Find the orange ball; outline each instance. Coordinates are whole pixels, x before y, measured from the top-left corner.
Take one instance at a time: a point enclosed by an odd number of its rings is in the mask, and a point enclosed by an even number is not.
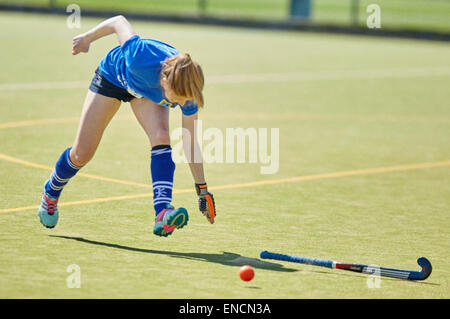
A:
[[[251,266],[247,265],[243,265],[239,270],[239,274],[240,278],[244,281],[249,281],[253,279],[254,275],[254,270]]]

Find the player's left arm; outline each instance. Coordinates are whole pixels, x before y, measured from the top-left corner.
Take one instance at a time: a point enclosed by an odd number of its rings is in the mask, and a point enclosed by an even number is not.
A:
[[[195,121],[198,120],[198,113],[191,115],[182,115],[183,139],[183,144],[185,155],[188,161],[195,184],[196,191],[199,198],[198,202],[199,206],[199,209],[211,224],[213,225],[216,214],[215,204],[213,195],[208,190],[206,181],[204,175],[204,171],[201,151],[196,136],[196,128]]]

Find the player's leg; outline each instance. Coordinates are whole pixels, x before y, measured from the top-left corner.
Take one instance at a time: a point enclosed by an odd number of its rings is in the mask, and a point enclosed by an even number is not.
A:
[[[70,160],[77,166],[81,167],[87,164],[91,160],[95,153],[105,130],[107,126],[120,107],[121,102],[118,99],[104,96],[88,90],[88,92],[81,117],[76,137],[70,152]]]
[[[152,102],[147,99],[134,99],[131,103],[134,114],[147,134],[152,147],[150,168],[152,177],[154,198],[153,200],[156,217],[154,232],[156,235],[167,236],[171,234],[175,229],[184,227],[188,221],[188,215],[187,210],[181,207],[177,209],[170,205],[172,198],[173,179],[175,167],[175,164],[172,159],[172,150],[170,146],[169,123],[169,109]]]
[[[41,223],[48,228],[52,228],[56,225],[59,216],[57,206],[60,195],[64,187],[69,181],[94,155],[106,127],[120,106],[120,100],[108,97],[89,91],[88,92],[85,101],[80,121],[78,131],[73,146],[66,149],[60,156],[51,175],[45,183],[40,207],[38,213]]]

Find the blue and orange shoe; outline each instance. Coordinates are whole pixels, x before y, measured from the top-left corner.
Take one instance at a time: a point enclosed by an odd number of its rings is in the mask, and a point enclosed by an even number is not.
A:
[[[188,213],[186,209],[182,207],[175,209],[171,204],[167,204],[165,209],[162,210],[157,216],[155,220],[155,224],[153,232],[155,235],[162,236],[166,237],[172,234],[175,229],[180,229],[187,225],[189,218]]]
[[[50,228],[54,228],[58,221],[59,215],[57,207],[57,203],[60,197],[55,198],[46,193],[45,187],[42,194],[41,204],[38,211],[38,215],[40,219],[40,221],[45,227]]]

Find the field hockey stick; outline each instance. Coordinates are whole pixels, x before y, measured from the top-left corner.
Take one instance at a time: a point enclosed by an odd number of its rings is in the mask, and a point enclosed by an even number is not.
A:
[[[264,259],[270,259],[293,262],[324,267],[335,269],[339,269],[369,274],[374,274],[382,276],[408,280],[424,280],[429,277],[432,271],[432,266],[428,259],[424,257],[420,257],[417,261],[419,265],[422,269],[419,271],[407,270],[358,264],[354,264],[338,262],[331,260],[325,260],[282,254],[274,253],[266,251],[261,251],[260,257]]]

